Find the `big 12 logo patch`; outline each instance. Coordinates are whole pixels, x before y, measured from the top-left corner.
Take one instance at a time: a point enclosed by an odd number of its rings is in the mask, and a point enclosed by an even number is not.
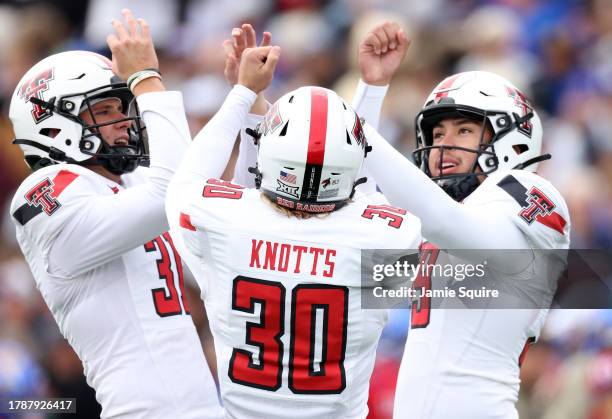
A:
[[[49,83],[54,77],[54,70],[52,67],[41,72],[32,78],[24,82],[20,87],[18,92],[18,96],[27,102],[33,97],[37,97],[38,99],[43,100],[43,92],[47,91],[49,87]],[[36,124],[37,124],[51,116],[52,110],[44,108],[38,104],[33,104],[33,108],[31,112],[33,118]]]

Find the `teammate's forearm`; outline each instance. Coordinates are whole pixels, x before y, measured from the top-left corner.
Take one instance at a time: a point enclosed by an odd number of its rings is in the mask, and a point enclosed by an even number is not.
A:
[[[147,131],[150,159],[149,179],[152,185],[152,191],[162,203],[170,179],[178,168],[190,142],[190,133],[183,105],[182,94],[178,92],[151,92],[140,95],[137,100]]]
[[[423,236],[428,240],[441,248],[450,249],[495,249],[530,248],[520,230],[507,218],[491,213],[490,209],[481,212],[477,207],[466,207],[455,201],[413,164],[390,145],[370,126],[366,123],[365,134],[373,148],[373,152],[369,154],[366,160],[368,169],[374,176],[379,186],[391,204],[403,207],[421,219]],[[504,266],[506,261],[502,258],[494,263],[502,270],[515,269],[516,266]]]
[[[379,86],[369,85],[360,79],[353,99],[352,106],[359,116],[365,119],[364,120],[377,130],[379,126],[380,116],[383,102],[389,86]]]
[[[177,176],[191,180],[194,176],[205,180],[212,177],[219,177],[223,172],[231,154],[235,139],[245,119],[248,112],[256,98],[256,94],[244,86],[235,85],[218,112],[202,129],[195,137],[182,163]]]
[[[374,86],[366,83],[360,79],[354,96],[352,105],[357,114],[377,130],[378,128],[382,106],[388,87],[389,86]],[[360,172],[358,178],[368,178],[367,182],[358,186],[359,191],[366,194],[376,192],[376,180],[372,173],[367,168],[367,158]],[[366,135],[366,142],[368,140]]]

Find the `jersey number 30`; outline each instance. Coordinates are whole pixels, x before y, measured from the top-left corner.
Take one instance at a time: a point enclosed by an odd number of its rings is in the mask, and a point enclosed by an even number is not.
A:
[[[344,363],[347,335],[348,287],[320,284],[301,284],[294,288],[287,308],[291,317],[288,384],[289,389],[296,394],[332,394],[341,393],[346,386]],[[237,276],[233,282],[232,309],[240,312],[255,314],[255,304],[259,304],[259,322],[246,322],[246,344],[258,348],[257,355],[249,350],[233,348],[228,374],[231,380],[236,383],[270,391],[277,391],[282,384],[284,350],[281,338],[285,331],[285,287],[279,282]]]

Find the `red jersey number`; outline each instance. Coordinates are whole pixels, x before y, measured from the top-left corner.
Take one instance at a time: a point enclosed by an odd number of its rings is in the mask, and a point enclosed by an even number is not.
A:
[[[429,267],[435,263],[438,257],[439,249],[431,243],[424,243],[420,249],[421,254],[419,263],[419,267],[424,267],[424,272],[421,268],[413,284],[413,288],[421,295],[412,302],[411,315],[411,329],[420,328],[424,328],[428,326],[430,321],[431,298],[423,293],[431,290],[431,273]]]
[[[388,226],[399,229],[403,221],[403,216],[406,215],[406,210],[388,205],[368,205],[368,206],[361,216],[368,219],[373,219],[374,216],[384,219],[388,219]]]
[[[344,366],[347,332],[348,292],[346,287],[319,284],[305,284],[294,287],[288,309],[291,316],[288,386],[294,394],[340,394],[346,386],[346,380]],[[239,276],[233,280],[232,309],[250,313],[255,313],[255,303],[260,304],[260,319],[258,323],[246,322],[246,343],[258,348],[257,354],[241,349],[234,348],[230,362],[228,373],[233,382],[252,387],[273,391],[277,390],[282,386],[283,345],[280,339],[284,333],[285,313],[285,289],[281,283]],[[317,333],[316,323],[319,316],[322,331]]]
[[[206,198],[215,198],[238,199],[242,197],[244,187],[227,181],[212,178],[207,181],[207,185],[204,187],[202,195]]]
[[[169,233],[165,232],[160,236],[144,244],[144,247],[146,252],[159,251],[160,255],[156,262],[159,276],[159,278],[165,280],[165,287],[152,289],[152,296],[156,312],[160,317],[164,317],[190,313],[184,289],[184,279],[181,259],[173,244],[172,239]],[[178,282],[175,278],[175,274],[172,268],[173,262],[176,267],[176,273],[178,277]],[[180,291],[180,299],[177,289],[177,281]]]

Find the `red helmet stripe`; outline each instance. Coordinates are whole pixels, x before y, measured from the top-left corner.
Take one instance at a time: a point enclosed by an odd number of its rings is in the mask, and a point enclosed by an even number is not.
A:
[[[311,110],[308,149],[307,154],[307,164],[312,165],[323,165],[324,160],[327,126],[328,104],[328,99],[326,90],[319,88],[311,88]]]
[[[435,90],[437,91],[434,101],[437,103],[440,99],[448,96],[448,93],[456,79],[458,78],[460,74],[454,74],[456,75],[449,76],[438,85]]]

